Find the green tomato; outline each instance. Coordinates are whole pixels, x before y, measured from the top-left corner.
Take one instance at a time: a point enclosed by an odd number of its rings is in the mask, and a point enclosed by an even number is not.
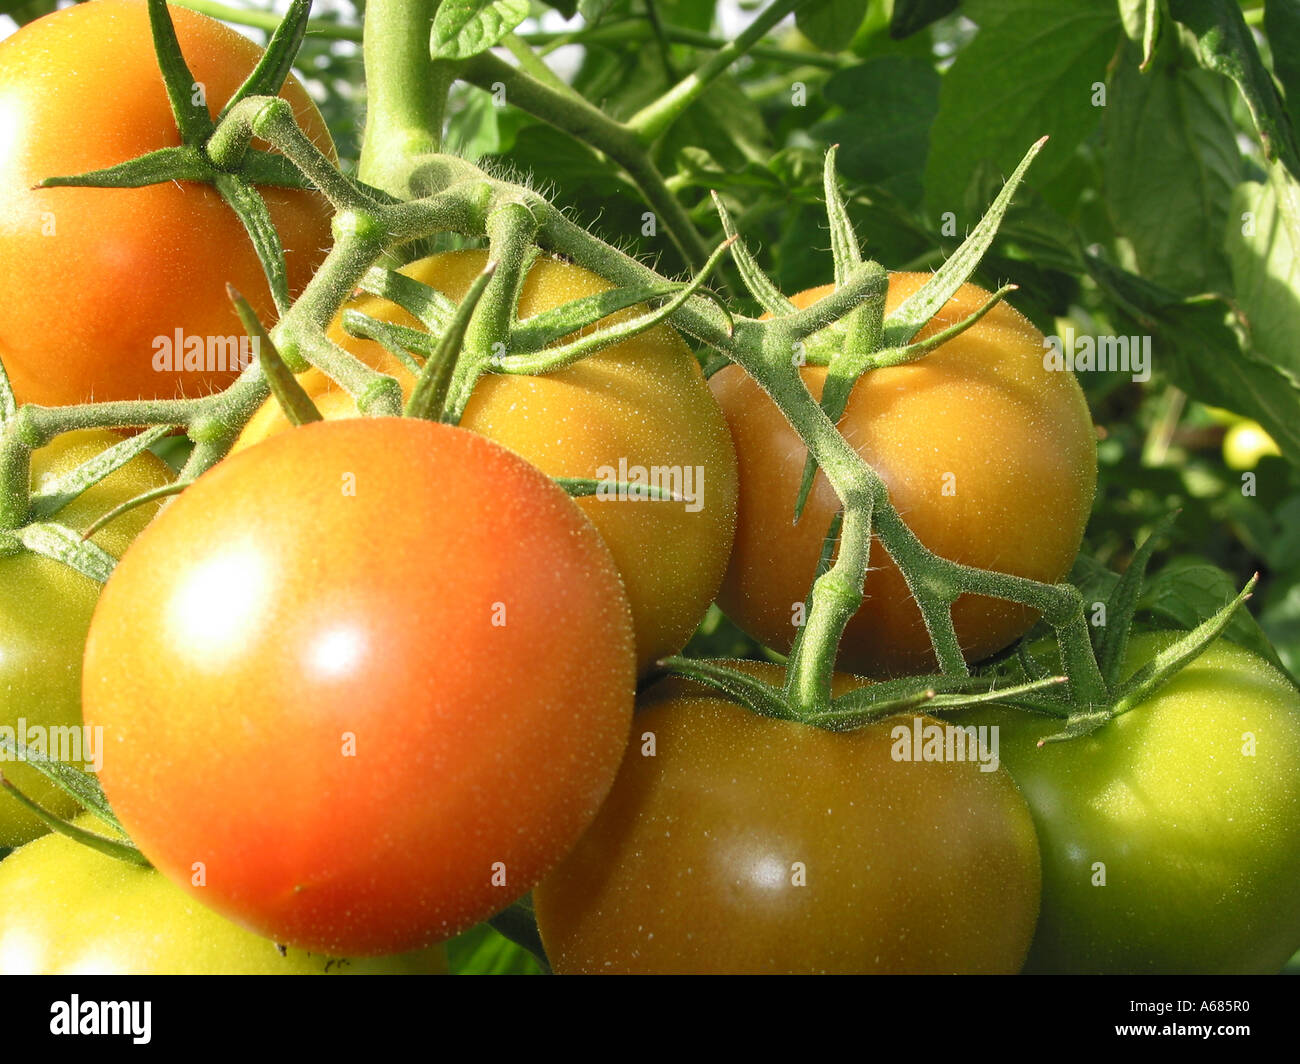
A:
[[[0,557],[0,728],[12,729],[17,737],[43,735],[54,741],[50,728],[81,727],[80,679],[84,642],[100,588],[96,582],[57,561],[28,552]],[[164,463],[146,451],[82,494],[53,519],[80,532],[113,507],[146,491],[170,483],[173,475]],[[65,433],[32,455],[32,483],[39,488],[46,478],[68,472],[113,444],[123,442],[120,436],[100,429]],[[20,790],[59,816],[70,816],[78,806],[31,767],[11,759],[10,754],[0,750],[0,769]],[[9,794],[0,793],[0,847],[16,847],[45,832],[45,825]],[[157,504],[147,504],[122,515],[93,536],[93,542],[117,557],[156,512]],[[81,767],[94,768],[83,752]]]
[[[442,947],[392,957],[348,960],[279,947],[204,907],[153,869],[132,865],[91,849],[61,834],[51,834],[27,844],[0,863],[0,974],[435,974],[447,971]],[[75,823],[99,834],[113,834],[106,825],[87,813]]]
[[[1246,420],[1232,425],[1224,436],[1223,451],[1225,462],[1232,470],[1242,471],[1254,469],[1264,456],[1281,456],[1281,451],[1275,440],[1257,422]]]
[[[1219,640],[1141,704],[1084,738],[1038,747],[1037,741],[1058,730],[1061,724],[1002,707],[958,714],[958,721],[1000,726],[1000,755],[1030,805],[1039,837],[1043,863],[1043,907],[1026,971],[1173,973],[1277,973],[1300,944],[1300,691],[1257,654]],[[1133,636],[1125,664],[1129,676],[1184,633],[1164,632]]]

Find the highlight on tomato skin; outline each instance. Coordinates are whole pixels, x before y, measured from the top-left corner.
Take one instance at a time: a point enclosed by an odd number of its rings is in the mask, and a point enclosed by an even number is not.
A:
[[[415,419],[369,418],[312,424],[272,439],[217,465],[173,502],[128,550],[103,591],[87,639],[83,691],[86,722],[105,734],[102,787],[132,839],[159,870],[205,905],[278,942],[339,956],[373,956],[423,948],[484,920],[529,890],[578,838],[608,792],[626,743],[634,693],[635,658],[629,606],[607,547],[566,493],[524,460],[473,432]]]
[[[1015,973],[1024,962],[1039,911],[1039,850],[1028,808],[1005,768],[990,772],[973,762],[901,760],[896,725],[911,733],[914,718],[905,716],[843,734],[764,717],[691,683],[670,678],[643,693],[619,777],[595,822],[569,856],[533,893],[538,923],[550,962],[560,974],[956,973]],[[732,663],[772,683],[781,679],[776,665]],[[868,682],[845,675],[836,677],[837,694]],[[933,718],[917,717],[916,727],[944,726]]]
[[[1077,555],[1094,497],[1097,473],[1096,441],[1086,401],[1074,374],[1044,369],[1042,333],[1004,301],[966,331],[913,364],[875,370],[858,379],[838,428],[885,481],[892,502],[924,545],[949,560],[1052,583],[1064,578]],[[718,600],[723,611],[758,641],[784,653],[791,645],[828,528],[840,504],[824,474],[819,471],[800,522],[792,520],[807,450],[777,408],[745,372],[733,364],[709,380],[735,438],[739,467],[736,541]],[[873,543],[864,602],[845,631],[836,661],[844,670],[879,677],[924,673],[937,668],[928,633],[902,574],[878,540]],[[968,661],[987,658],[1020,638],[1037,617],[1025,605],[965,594],[953,606],[953,622]],[[967,283],[917,336],[923,339],[968,317],[988,299],[989,292]],[[929,274],[892,273],[885,307],[890,311],[928,280]],[[820,399],[827,370],[809,365],[799,372],[813,396]],[[804,308],[830,292],[830,286],[797,293],[791,302]]]

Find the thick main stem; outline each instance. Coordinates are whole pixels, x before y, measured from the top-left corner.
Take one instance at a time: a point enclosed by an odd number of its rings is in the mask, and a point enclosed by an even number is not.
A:
[[[454,64],[433,60],[430,55],[430,35],[439,0],[369,0],[365,15],[363,49],[368,95],[367,116],[359,169],[359,180],[401,199],[412,193],[406,186],[408,159],[439,151],[448,91],[455,74]]]

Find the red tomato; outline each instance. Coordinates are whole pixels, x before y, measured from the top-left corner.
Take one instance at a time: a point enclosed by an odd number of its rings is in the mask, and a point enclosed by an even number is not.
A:
[[[608,550],[572,500],[533,466],[475,433],[409,418],[320,422],[279,436],[217,465],[170,505],[125,554],[100,599],[87,640],[83,692],[86,722],[104,727],[103,788],[131,836],[159,870],[212,908],[275,941],[345,957],[399,953],[445,939],[484,919],[530,889],[579,837],[611,786],[626,742],[636,679],[630,610]]]

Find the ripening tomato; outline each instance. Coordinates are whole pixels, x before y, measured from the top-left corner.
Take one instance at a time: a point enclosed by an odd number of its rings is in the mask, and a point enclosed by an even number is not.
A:
[[[440,945],[415,953],[379,959],[354,961],[280,947],[206,909],[155,870],[125,863],[58,833],[28,844],[0,863],[0,975],[31,974],[87,975],[192,974],[445,974],[446,955]],[[108,837],[117,833],[88,813],[75,822],[82,828]]]
[[[1039,854],[1029,811],[1006,770],[984,772],[974,761],[905,760],[897,727],[940,726],[933,718],[900,717],[844,734],[760,716],[698,686],[674,679],[657,684],[643,696],[617,782],[595,822],[568,857],[533,893],[537,919],[548,957],[559,973],[1016,972],[1021,967],[1033,933],[1040,892]],[[753,673],[775,682],[778,668],[745,663]],[[834,685],[839,694],[865,682],[841,675]]]
[[[730,435],[693,355],[673,329],[664,325],[545,376],[488,375],[479,381],[459,423],[508,447],[553,477],[612,478],[659,470],[681,476],[673,485],[686,502],[581,498],[579,504],[606,541],[623,578],[632,606],[640,665],[644,671],[653,661],[681,649],[704,615],[719,586],[731,546],[735,520],[736,470]],[[592,272],[556,259],[539,258],[524,283],[518,309],[521,320],[612,287]],[[469,250],[431,256],[401,271],[455,299],[462,298],[486,262],[486,252]],[[336,319],[329,335],[353,354],[399,379],[408,397],[415,380],[402,364],[376,343],[349,338]],[[320,372],[313,369],[299,378],[326,418],[357,416],[354,401]],[[252,419],[237,445],[237,450],[290,427],[273,398]],[[389,301],[365,297],[348,305],[380,320],[418,327],[417,321]],[[609,320],[629,317],[627,310]]]
[[[97,752],[82,747],[80,686],[82,656],[86,635],[100,587],[94,580],[53,559],[25,551],[0,557],[0,735],[18,740],[48,756],[81,755],[81,767],[93,768]],[[84,492],[55,515],[54,520],[80,532],[121,503],[172,481],[170,469],[147,451]],[[36,487],[69,472],[122,439],[103,429],[65,433],[32,454],[31,477]],[[9,760],[11,755],[0,749],[0,769],[22,792],[58,816],[71,816],[76,804],[32,767]],[[0,847],[15,847],[45,832],[47,826],[10,795],[0,792]],[[157,502],[127,512],[93,535],[92,542],[118,557],[157,511]]]
[[[316,422],[221,462],[178,497],[128,550],[100,597],[87,642],[82,693],[86,722],[105,728],[102,786],[131,837],[159,870],[215,910],[278,942],[347,957],[398,953],[445,939],[493,914],[527,891],[565,853],[594,816],[615,775],[627,738],[634,693],[635,663],[629,608],[607,548],[571,499],[533,466],[475,433],[415,418]]]
[[[1300,945],[1300,692],[1264,659],[1227,641],[1216,642],[1142,703],[1084,738],[1038,746],[1060,723],[1008,709],[982,708],[955,714],[954,721],[999,726],[1001,755],[1033,811],[1043,856],[1043,911],[1027,967],[1033,970],[1062,972],[1211,973],[1276,973]],[[1165,632],[1134,635],[1126,657],[1125,676],[1132,674],[1183,633]]]
[[[0,354],[20,401],[56,405],[88,401],[201,395],[234,379],[229,342],[245,335],[224,287],[229,282],[247,297],[265,322],[276,317],[269,287],[244,226],[212,186],[173,181],[140,188],[34,188],[41,180],[105,168],[180,142],[155,55],[145,0],[96,0],[39,18],[0,43],[0,293]],[[250,73],[262,54],[254,44],[221,22],[184,9],[170,8],[182,51],[214,116]],[[290,288],[302,290],[331,243],[329,203],[316,192],[262,188],[285,249]],[[290,77],[282,92],[308,136],[332,157],[335,151],[324,121],[302,86]],[[171,361],[193,338],[203,345],[201,365],[191,344],[189,364]]]
[[[838,429],[884,479],[894,506],[921,541],[937,554],[959,562],[1052,583],[1064,577],[1075,558],[1090,510],[1096,481],[1095,437],[1086,402],[1073,374],[1045,369],[1043,337],[1023,316],[1003,302],[967,331],[916,363],[867,373],[855,385]],[[718,601],[725,612],[750,634],[777,650],[789,649],[838,500],[820,470],[799,524],[792,519],[807,450],[774,404],[739,367],[728,366],[709,381],[731,426],[738,456],[740,488],[735,546]],[[877,540],[872,547],[864,604],[846,628],[837,660],[847,670],[877,676],[925,672],[936,665],[924,623],[900,572]],[[955,629],[968,660],[979,660],[1009,645],[1031,625],[1036,615],[1022,605],[966,594],[953,605]],[[989,294],[967,283],[919,334],[923,338],[956,323],[980,307]],[[892,309],[924,283],[930,275],[910,273],[891,275],[886,307]],[[810,366],[800,371],[811,393],[820,398],[827,370]],[[792,297],[797,306],[805,307],[831,291],[820,287]]]

